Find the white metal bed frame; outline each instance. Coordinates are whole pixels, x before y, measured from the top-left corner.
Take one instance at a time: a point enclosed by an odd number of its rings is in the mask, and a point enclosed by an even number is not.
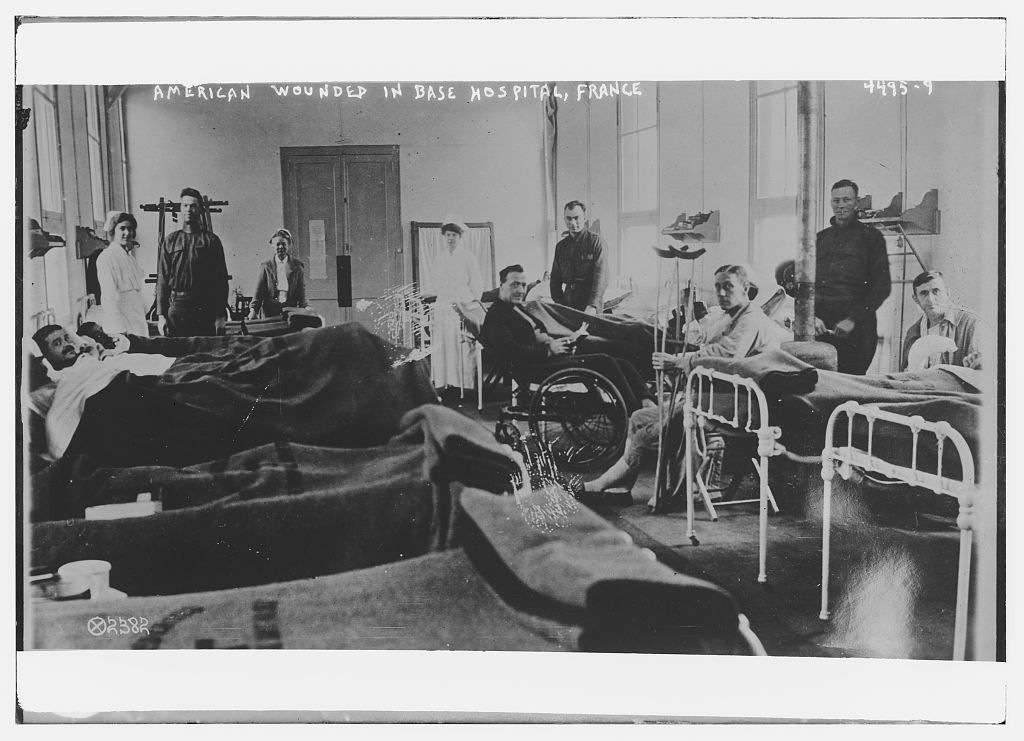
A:
[[[959,504],[957,523],[960,535],[953,655],[953,660],[964,660],[965,656],[971,558],[973,507],[978,491],[975,481],[975,461],[963,436],[947,422],[929,422],[918,416],[907,417],[849,400],[835,409],[829,417],[822,459],[821,476],[824,482],[822,569],[822,595],[820,619],[829,619],[828,600],[832,482],[837,470],[843,479],[850,479],[853,467],[879,473],[891,479],[955,497]],[[874,424],[877,419],[907,428],[911,432],[913,446],[910,467],[896,465],[874,454]],[[937,467],[935,473],[918,470],[918,448],[922,431],[934,437],[937,454]],[[961,462],[962,476],[959,481],[943,475],[943,451],[947,440],[955,446]],[[853,424],[857,416],[865,418],[867,425],[867,451],[853,447]],[[836,429],[843,414],[847,419],[846,445],[835,445]]]
[[[759,563],[757,581],[764,584],[767,580],[766,568],[767,546],[767,521],[769,503],[776,514],[779,510],[768,483],[768,459],[786,451],[778,441],[781,436],[781,428],[770,425],[766,396],[753,379],[697,366],[687,376],[684,407],[685,467],[687,509],[687,536],[696,544],[694,525],[693,487],[696,482],[704,505],[713,520],[717,520],[717,511],[706,486],[700,475],[693,471],[693,455],[696,449],[695,425],[704,430],[709,419],[740,431],[756,435],[758,440],[757,457],[751,460],[759,481],[759,496],[755,499],[732,500],[717,503],[719,507],[730,505],[758,502],[760,507],[759,522]],[[733,390],[733,412],[730,418],[714,412],[713,405],[714,396],[713,382],[730,385]],[[746,414],[740,414],[741,388],[747,404]],[[756,402],[758,413],[758,427],[754,427],[753,410]]]

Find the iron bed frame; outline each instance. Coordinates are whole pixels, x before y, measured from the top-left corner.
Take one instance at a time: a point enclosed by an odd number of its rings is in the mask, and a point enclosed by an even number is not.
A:
[[[694,528],[694,483],[698,488],[704,505],[713,520],[717,520],[717,512],[706,485],[699,473],[693,471],[693,456],[697,449],[695,428],[704,429],[709,420],[720,423],[739,431],[757,435],[757,457],[751,460],[759,481],[759,496],[755,499],[744,499],[719,502],[718,506],[759,502],[759,561],[757,581],[764,584],[767,580],[766,568],[767,548],[767,521],[769,503],[776,514],[779,510],[768,483],[768,458],[785,453],[785,449],[778,441],[781,436],[781,427],[770,425],[767,398],[753,379],[698,366],[689,373],[686,384],[683,421],[687,512],[687,535],[694,544],[698,544]],[[712,384],[716,383],[731,386],[733,394],[732,417],[727,417],[714,411],[715,392]],[[741,388],[747,404],[746,413],[740,414]],[[753,411],[755,401],[758,409],[758,427],[754,426]]]
[[[877,473],[899,482],[924,488],[956,498],[959,506],[957,525],[960,531],[959,554],[955,617],[953,660],[965,660],[972,541],[973,510],[978,491],[975,476],[975,460],[963,435],[946,422],[929,422],[918,416],[901,415],[849,400],[837,407],[830,416],[826,430],[825,446],[822,453],[823,504],[822,593],[820,619],[829,620],[828,600],[832,482],[837,471],[843,479],[849,479],[854,468]],[[876,454],[874,426],[878,419],[905,428],[913,435],[910,467],[895,464]],[[922,432],[933,439],[937,453],[936,472],[918,470],[918,450]],[[961,480],[943,475],[943,453],[947,440],[955,447],[961,463]],[[853,423],[860,416],[867,424],[866,451],[853,445]],[[846,418],[846,445],[836,445],[836,434],[844,414]]]

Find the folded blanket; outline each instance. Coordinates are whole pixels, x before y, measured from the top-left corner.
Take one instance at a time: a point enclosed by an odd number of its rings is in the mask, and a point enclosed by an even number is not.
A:
[[[452,481],[498,493],[511,491],[511,478],[521,470],[509,447],[499,444],[481,424],[448,408],[435,404],[420,406],[406,413],[400,421],[401,433],[394,438],[395,442],[422,443],[425,449],[424,476],[439,483]]]
[[[587,625],[597,635],[609,635],[609,629],[626,631],[651,630],[661,627],[707,628],[732,632],[737,626],[737,607],[729,594],[714,584],[675,572],[648,557],[625,536],[588,509],[582,507],[569,514],[569,521],[561,528],[534,528],[525,522],[513,497],[497,497],[466,489],[460,499],[465,514],[479,535],[475,542],[467,536],[463,547],[476,559],[491,562],[504,576],[504,584],[527,595],[526,602],[539,611],[546,604],[552,612]]]
[[[817,369],[792,355],[779,349],[769,349],[759,354],[743,358],[704,357],[695,359],[694,367],[704,367],[754,380],[769,398],[778,398],[787,394],[798,394],[807,393],[813,390],[818,380],[818,373]]]

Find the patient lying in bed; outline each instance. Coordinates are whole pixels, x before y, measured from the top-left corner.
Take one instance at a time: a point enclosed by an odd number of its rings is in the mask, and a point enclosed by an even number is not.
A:
[[[158,464],[182,465],[215,458],[268,442],[287,441],[335,447],[364,447],[385,442],[396,431],[401,414],[417,405],[436,402],[436,396],[418,363],[402,363],[406,353],[353,324],[264,339],[250,337],[118,338],[118,347],[111,351],[71,336],[56,324],[44,328],[35,336],[58,384],[46,422],[50,455],[85,454],[109,466]]]

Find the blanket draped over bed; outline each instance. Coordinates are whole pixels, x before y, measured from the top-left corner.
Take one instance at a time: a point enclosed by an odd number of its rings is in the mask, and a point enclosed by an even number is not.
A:
[[[861,376],[815,369],[781,350],[771,350],[760,355],[744,359],[702,358],[695,365],[754,379],[764,391],[768,402],[771,424],[782,427],[782,442],[788,449],[806,454],[820,454],[823,443],[825,426],[830,415],[837,406],[849,400],[876,406],[880,409],[908,416],[918,415],[930,422],[946,421],[964,436],[977,462],[979,455],[983,395],[978,391],[984,381],[979,377],[977,384],[970,383],[965,369],[945,370],[940,367],[922,371]],[[879,421],[874,430],[875,439],[883,443],[890,439],[897,441],[899,460],[890,461],[906,464],[910,456],[910,435]],[[723,416],[732,417],[733,392],[721,393],[716,387],[715,408]],[[959,465],[951,446],[946,446],[946,456],[955,467]],[[746,408],[745,396],[741,394],[740,420],[745,422]],[[855,425],[855,438],[862,440],[865,436],[864,430]],[[760,423],[755,409],[753,427]],[[928,453],[922,450],[926,464]],[[953,469],[946,467],[946,471],[953,475]]]
[[[131,352],[155,353],[178,358],[166,373],[157,377],[138,377],[128,373],[119,375],[106,389],[90,399],[67,452],[88,455],[107,465],[124,466],[153,464],[185,465],[224,456],[269,442],[284,441],[320,446],[353,448],[385,444],[398,429],[401,416],[411,408],[438,400],[420,362],[403,362],[409,351],[394,346],[355,323],[263,339],[248,337],[132,338]]]
[[[401,432],[385,445],[352,449],[336,449],[283,442],[267,444],[214,461],[179,469],[167,466],[105,467],[87,456],[68,456],[32,479],[32,564],[54,568],[73,559],[100,558],[114,563],[112,585],[134,595],[215,589],[309,577],[384,563],[450,547],[458,508],[455,482],[502,492],[519,464],[479,425],[451,410],[435,405],[414,409],[405,416]],[[114,520],[81,520],[88,506],[135,501],[140,493],[148,493],[164,508],[160,514]]]
[[[486,650],[561,650],[678,652],[728,654],[746,651],[737,635],[739,620],[736,603],[721,587],[678,573],[652,559],[589,509],[580,506],[559,528],[539,530],[525,521],[515,500],[467,488],[459,497],[462,505],[456,525],[461,548],[346,573],[231,590],[152,597],[139,596],[113,603],[68,602],[39,604],[34,617],[33,648],[48,649],[164,649],[219,648]],[[121,614],[146,616],[154,629],[148,634],[92,635],[82,627],[91,617],[115,609]]]

